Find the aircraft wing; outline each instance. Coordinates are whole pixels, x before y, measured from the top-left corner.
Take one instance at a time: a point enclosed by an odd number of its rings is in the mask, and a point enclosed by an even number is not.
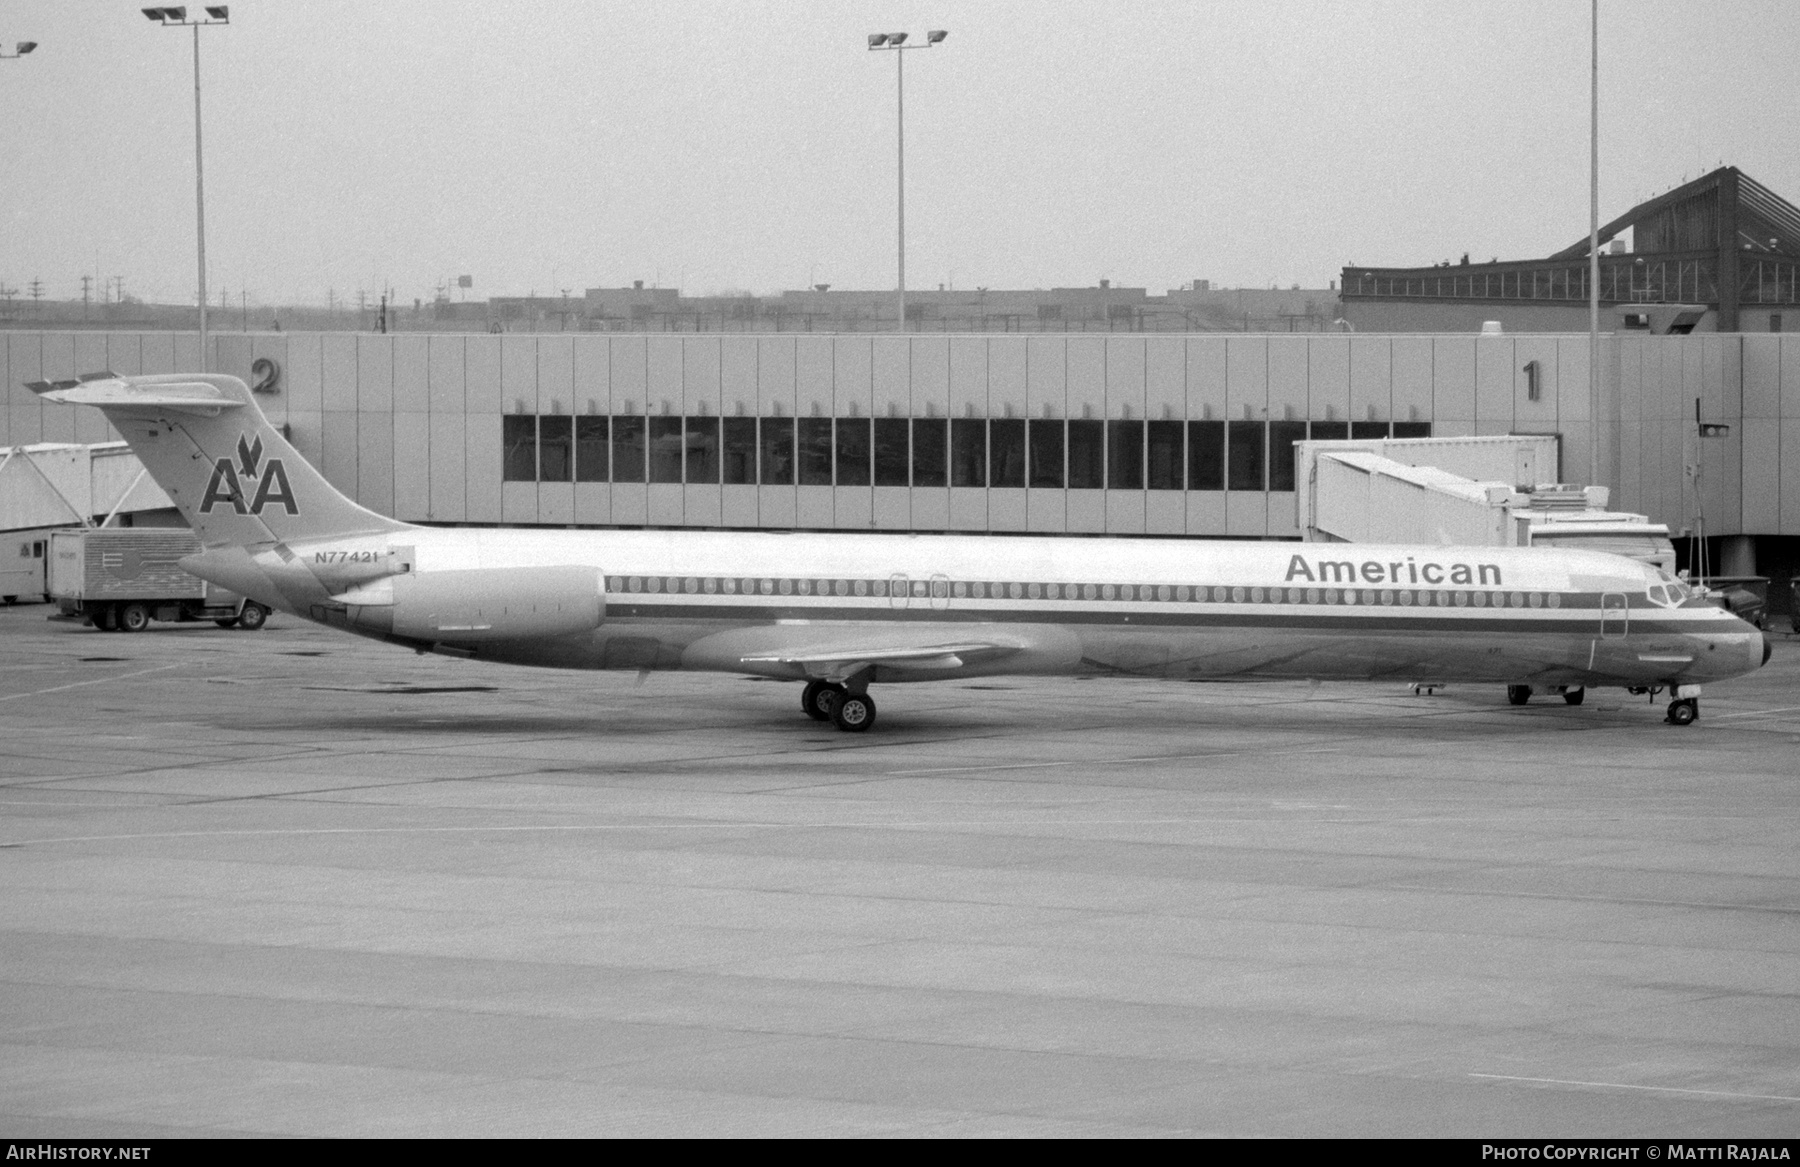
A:
[[[887,668],[937,671],[960,668],[977,661],[982,663],[1019,651],[1019,646],[992,641],[962,640],[932,644],[904,645],[878,642],[809,645],[788,650],[741,656],[743,664],[796,664],[811,675],[835,681],[851,675],[865,666],[878,665]]]

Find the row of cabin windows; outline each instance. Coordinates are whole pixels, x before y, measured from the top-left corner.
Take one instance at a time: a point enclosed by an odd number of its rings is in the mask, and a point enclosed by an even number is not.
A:
[[[1430,436],[1430,422],[1291,421],[744,417],[514,415],[503,417],[505,481],[925,487],[1026,487],[1060,489],[1293,491],[1295,487],[1295,441]]]

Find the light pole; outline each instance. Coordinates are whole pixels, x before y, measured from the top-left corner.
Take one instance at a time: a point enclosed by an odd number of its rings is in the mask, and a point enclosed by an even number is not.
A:
[[[869,51],[895,51],[897,68],[898,190],[898,329],[904,333],[906,329],[904,200],[904,96],[903,73],[904,51],[933,48],[948,36],[947,30],[930,30],[923,44],[906,44],[909,33],[870,33],[867,38]]]
[[[141,10],[150,21],[168,27],[191,27],[193,31],[195,133],[196,151],[196,206],[200,361],[204,373],[209,367],[208,348],[206,264],[205,255],[203,161],[202,143],[200,51],[199,32],[200,28],[229,24],[229,6],[204,6],[207,19],[189,20],[187,7],[148,7]]]
[[[1590,141],[1589,354],[1589,397],[1590,431],[1589,440],[1590,482],[1599,482],[1602,478],[1599,462],[1602,393],[1599,383],[1601,364],[1599,350],[1599,289],[1600,267],[1598,247],[1599,179],[1598,116],[1598,0],[1591,0]]]
[[[16,44],[14,52],[8,53],[0,50],[0,59],[12,59],[22,57],[29,54],[38,46],[37,42],[27,41],[21,41]]]

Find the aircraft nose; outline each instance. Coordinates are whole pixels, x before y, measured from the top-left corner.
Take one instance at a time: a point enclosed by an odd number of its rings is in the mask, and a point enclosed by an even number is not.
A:
[[[1763,645],[1762,664],[1766,665],[1772,656],[1772,643],[1766,635],[1763,637]]]

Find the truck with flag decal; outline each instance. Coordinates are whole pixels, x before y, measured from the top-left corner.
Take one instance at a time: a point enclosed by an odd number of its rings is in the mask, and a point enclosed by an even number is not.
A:
[[[51,532],[48,571],[48,592],[64,617],[79,617],[99,630],[133,632],[144,630],[153,621],[213,621],[221,627],[255,631],[263,626],[270,610],[253,600],[195,577],[180,567],[180,560],[201,550],[200,540],[188,529],[88,527]]]

